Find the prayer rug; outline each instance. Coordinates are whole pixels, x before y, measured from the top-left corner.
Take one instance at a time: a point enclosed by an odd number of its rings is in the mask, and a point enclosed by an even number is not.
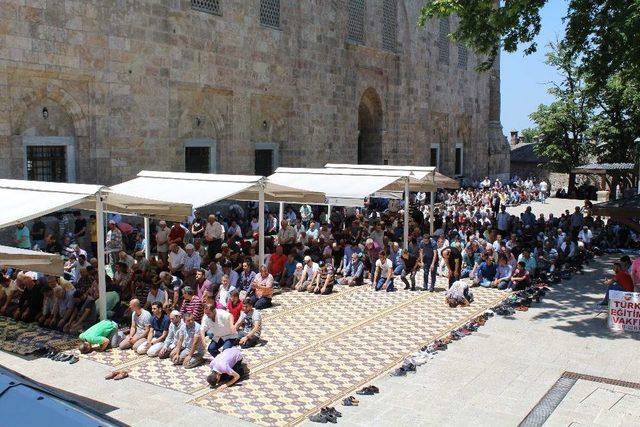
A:
[[[369,313],[362,314],[358,305],[337,305],[328,310],[321,306],[316,308],[317,315],[327,312],[338,319],[338,323],[347,319],[341,330],[326,334],[321,319],[314,325],[305,325],[315,331],[315,340],[284,353],[274,348],[276,355],[255,370],[251,361],[253,355],[250,350],[245,351],[247,361],[251,369],[251,377],[240,385],[220,392],[213,391],[195,399],[194,404],[262,425],[287,425],[301,421],[309,414],[364,385],[393,367],[414,351],[451,331],[472,317],[495,305],[506,296],[503,292],[490,289],[474,289],[475,302],[468,307],[449,308],[444,303],[442,294],[399,292],[389,294],[377,293],[369,288],[362,288],[358,296],[369,305]],[[332,361],[330,371],[323,361]],[[374,304],[370,298],[371,294],[378,298]],[[275,340],[275,330],[268,335]],[[346,314],[335,312],[341,308]]]

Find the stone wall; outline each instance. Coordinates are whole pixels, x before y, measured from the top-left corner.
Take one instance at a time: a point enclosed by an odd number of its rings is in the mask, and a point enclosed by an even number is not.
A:
[[[221,16],[192,10],[190,0],[3,0],[0,4],[0,98],[0,177],[24,177],[26,137],[71,137],[75,148],[77,182],[113,184],[131,178],[141,169],[182,171],[185,167],[185,145],[193,141],[210,141],[215,163],[213,170],[222,173],[254,173],[255,146],[265,143],[274,148],[279,166],[319,167],[328,162],[358,162],[359,111],[364,92],[376,93],[382,113],[375,140],[380,142],[378,163],[429,165],[431,143],[440,144],[441,171],[453,176],[456,142],[464,145],[464,174],[471,178],[508,172],[508,162],[498,160],[503,139],[499,118],[499,64],[491,73],[475,73],[478,57],[451,42],[443,54],[439,22],[435,20],[422,29],[414,26],[423,1],[397,1],[397,48],[394,53],[382,47],[382,2],[366,1],[363,44],[347,41],[347,0],[281,1],[279,29],[260,25],[260,0],[220,0]],[[498,154],[490,160],[490,150]]]

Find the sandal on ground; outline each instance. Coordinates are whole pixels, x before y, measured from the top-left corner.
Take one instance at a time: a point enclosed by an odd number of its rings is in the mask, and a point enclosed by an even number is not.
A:
[[[119,373],[119,371],[112,371],[112,372],[105,376],[105,380],[107,380],[115,378]]]
[[[114,378],[114,380],[120,380],[124,379],[128,377],[128,372],[126,371],[120,371]]]

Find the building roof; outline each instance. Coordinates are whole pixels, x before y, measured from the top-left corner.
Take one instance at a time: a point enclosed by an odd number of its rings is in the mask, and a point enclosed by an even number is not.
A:
[[[519,143],[511,148],[511,155],[510,162],[531,163],[535,163],[535,164],[547,162],[548,160],[545,156],[540,156],[536,153],[534,149],[537,143]]]
[[[592,207],[593,214],[607,216],[623,216],[636,217],[640,216],[640,194],[629,197],[595,204]]]
[[[634,170],[635,168],[634,163],[590,163],[590,164],[579,166],[574,169],[583,171],[587,170],[610,171],[621,171]]]

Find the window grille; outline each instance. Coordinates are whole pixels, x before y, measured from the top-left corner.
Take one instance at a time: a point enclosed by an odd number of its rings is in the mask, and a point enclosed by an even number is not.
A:
[[[439,24],[438,45],[439,54],[438,55],[438,62],[446,64],[449,64],[449,42],[448,35],[450,32],[450,26],[448,18],[440,18]]]
[[[67,182],[66,159],[66,146],[27,146],[27,176],[29,180],[56,182]]]
[[[383,3],[382,36],[382,41],[383,49],[395,52],[397,47],[397,0],[384,0]]]
[[[468,60],[468,51],[466,47],[462,43],[458,43],[458,68],[465,69],[467,68]]]
[[[364,32],[365,10],[365,0],[348,0],[348,14],[347,29],[348,34],[347,36],[348,40],[359,43],[364,44]]]
[[[215,15],[222,16],[222,13],[220,4],[220,0],[191,0],[191,8],[194,10],[211,14]]]
[[[280,28],[280,0],[261,0],[260,5],[260,23],[265,26],[276,28]]]

